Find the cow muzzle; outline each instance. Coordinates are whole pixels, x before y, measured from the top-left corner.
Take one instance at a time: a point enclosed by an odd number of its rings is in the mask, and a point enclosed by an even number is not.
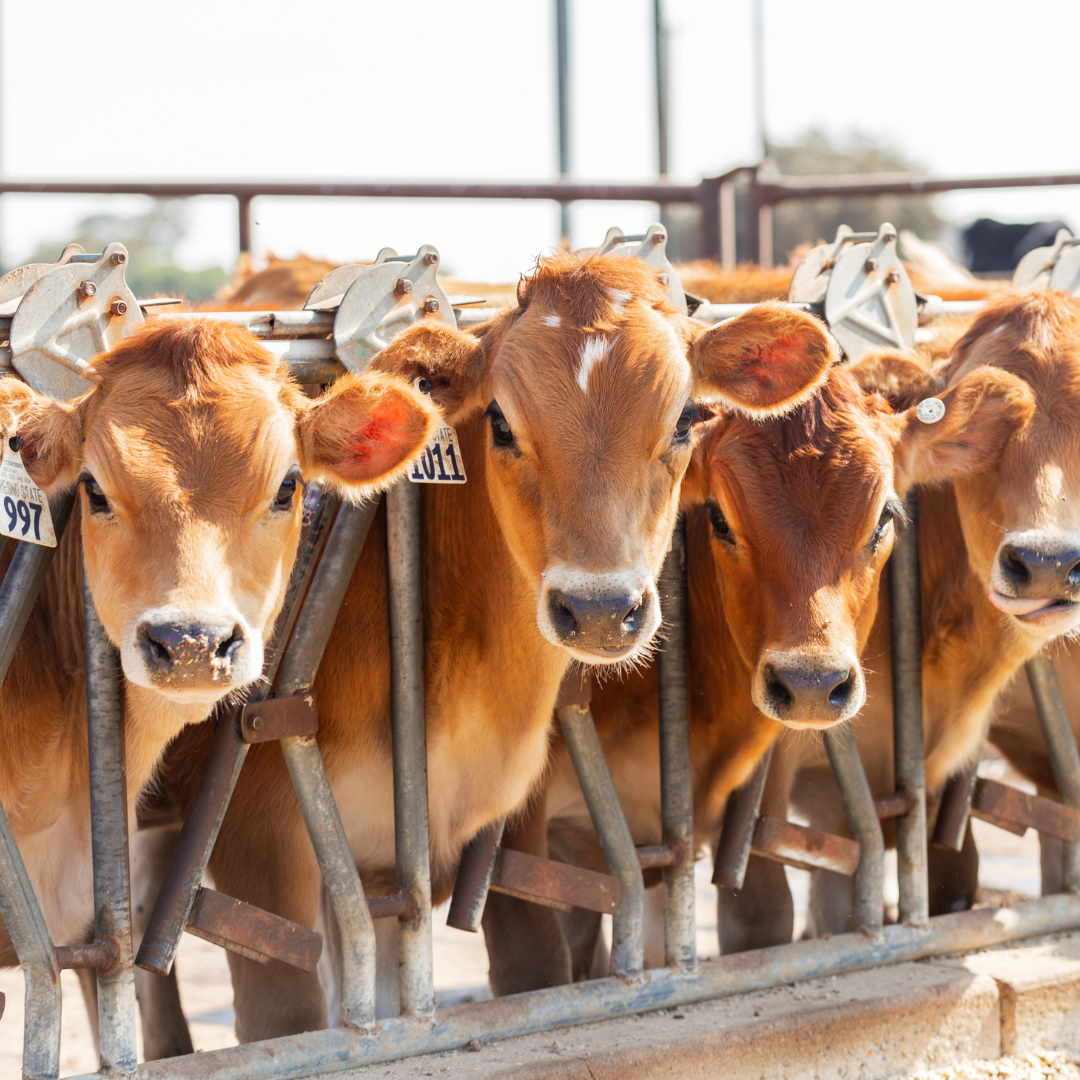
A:
[[[540,631],[549,642],[568,649],[576,659],[589,664],[610,664],[626,660],[641,652],[650,642],[660,625],[661,619],[659,599],[653,578],[646,570],[604,574],[589,573],[557,565],[546,572],[538,600],[537,620]]]
[[[991,573],[989,599],[998,609],[1014,618],[1026,631],[1045,637],[1052,637],[1072,629],[1080,618],[1080,534],[1028,530],[1007,535],[999,547]]]
[[[792,728],[822,729],[850,719],[860,710],[866,699],[865,681],[857,656],[845,652],[833,653],[769,650],[760,661],[754,674],[752,696],[754,703],[763,714]]]
[[[203,610],[156,609],[145,613],[137,622],[121,654],[126,676],[136,683],[184,700],[211,702],[252,681],[260,675],[263,656],[261,636],[252,630],[239,612],[213,609]]]

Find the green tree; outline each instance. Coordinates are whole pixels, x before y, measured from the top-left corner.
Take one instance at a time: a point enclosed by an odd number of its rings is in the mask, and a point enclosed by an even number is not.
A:
[[[175,250],[188,232],[186,208],[181,200],[156,200],[145,213],[128,216],[101,213],[88,216],[77,224],[74,236],[41,243],[26,262],[54,262],[67,242],[77,242],[88,252],[100,252],[108,243],[119,241],[127,247],[130,257],[125,278],[138,298],[179,295],[192,300],[208,299],[229,280],[229,274],[220,266],[191,271],[175,265]]]
[[[935,239],[945,223],[936,211],[932,199],[924,197],[874,196],[791,201],[779,204],[774,213],[774,248],[777,260],[785,260],[793,249],[802,243],[831,240],[840,224],[847,224],[857,231],[876,230],[882,222],[889,221],[899,229],[909,229],[924,239]],[[819,128],[812,128],[793,143],[770,145],[770,159],[780,173],[789,176],[919,171],[919,166],[897,148],[857,130],[836,138]]]

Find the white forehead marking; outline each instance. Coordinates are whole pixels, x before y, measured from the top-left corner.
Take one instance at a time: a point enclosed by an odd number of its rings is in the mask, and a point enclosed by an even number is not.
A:
[[[606,290],[610,302],[611,302],[614,314],[621,314],[625,307],[632,299],[632,295],[629,291],[612,288]]]
[[[579,350],[580,364],[577,380],[582,392],[587,393],[589,375],[594,365],[604,359],[609,350],[609,343],[606,337],[598,335],[585,338]]]
[[[561,319],[559,315],[555,314],[541,315],[541,322],[546,326],[553,328],[559,328],[561,325]]]
[[[1005,328],[1004,323],[995,328],[991,333],[995,335],[1002,333]]]

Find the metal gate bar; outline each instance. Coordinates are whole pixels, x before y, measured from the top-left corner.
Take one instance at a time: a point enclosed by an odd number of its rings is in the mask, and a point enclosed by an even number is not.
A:
[[[897,537],[888,564],[891,616],[895,791],[913,798],[913,810],[896,819],[896,837],[900,922],[913,927],[925,926],[929,915],[929,896],[927,874],[927,835],[923,737],[921,600],[921,584],[918,545],[918,508],[916,492],[911,491],[904,500],[907,524]]]
[[[663,873],[665,964],[690,972],[697,966],[694,864],[694,826],[690,762],[687,663],[686,523],[680,514],[659,580],[667,639],[661,646],[657,659],[658,675],[662,840],[680,845],[683,857],[677,865],[665,868]]]
[[[823,741],[842,799],[850,828],[859,845],[859,860],[854,876],[855,899],[854,920],[859,928],[875,930],[883,924],[884,841],[873,798],[851,729],[847,725],[842,731],[833,728],[823,731]]]
[[[1027,662],[1026,670],[1036,709],[1047,745],[1056,783],[1063,802],[1068,806],[1080,810],[1080,756],[1052,662],[1046,656],[1040,655]],[[1064,888],[1071,890],[1080,888],[1080,841],[1064,843]]]
[[[694,978],[671,968],[651,970],[635,981],[612,977],[436,1011],[432,1025],[421,1026],[407,1016],[380,1021],[377,1038],[367,1038],[343,1028],[314,1032],[140,1065],[137,1075],[148,1080],[284,1080],[331,1073],[358,1066],[464,1047],[474,1040],[486,1041],[629,1014],[713,999],[879,965],[983,948],[1031,936],[1075,928],[1080,922],[1080,895],[1064,894],[1011,904],[1009,908],[987,908],[934,917],[924,929],[890,924],[872,936],[860,932],[794,943],[702,962]]]
[[[403,478],[387,494],[388,581],[391,666],[391,699],[396,868],[398,890],[412,895],[418,904],[415,918],[400,923],[400,1007],[403,1015],[430,1016],[434,1010],[426,730],[424,691],[424,649],[422,593],[422,487]]]
[[[83,591],[90,795],[96,942],[110,942],[114,950],[111,966],[97,969],[98,1017],[101,1071],[109,1075],[131,1075],[137,1064],[135,986],[134,982],[129,871],[125,741],[122,711],[122,678],[119,654],[106,635],[98,617],[89,585],[84,572]]]
[[[613,975],[636,977],[644,970],[644,885],[636,850],[588,707],[573,704],[557,709],[557,716],[610,873],[619,879],[620,893],[612,924],[611,971]]]

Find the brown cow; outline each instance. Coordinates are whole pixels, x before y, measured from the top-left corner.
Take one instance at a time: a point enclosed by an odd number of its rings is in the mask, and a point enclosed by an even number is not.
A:
[[[79,500],[0,692],[0,793],[55,944],[82,942],[93,919],[82,604],[83,559],[97,610],[109,639],[120,649],[123,668],[129,814],[169,742],[185,724],[205,719],[215,702],[248,686],[261,676],[265,638],[280,608],[298,542],[305,479],[335,486],[351,497],[364,496],[398,475],[427,440],[436,416],[426,399],[400,380],[386,374],[345,377],[317,404],[304,396],[283,367],[244,331],[202,320],[143,327],[93,365],[93,388],[66,405],[41,396],[14,377],[0,379],[0,436],[23,438],[22,458],[32,478],[50,494],[78,484]],[[0,964],[18,962],[6,931],[0,938]],[[15,546],[9,544],[0,562],[5,571]]]
[[[897,496],[944,467],[954,472],[974,471],[998,454],[1005,439],[1029,412],[1027,393],[1018,379],[986,368],[973,371],[946,395],[947,419],[931,427],[916,420],[913,409],[896,414],[879,394],[863,391],[850,372],[836,367],[815,397],[786,416],[763,423],[725,413],[705,425],[683,485],[682,503],[688,510],[689,689],[695,834],[700,847],[711,841],[729,792],[744,781],[784,726],[800,734],[848,720],[860,710],[866,697],[860,659],[876,613],[879,575],[892,548],[895,519],[903,514]],[[604,682],[593,691],[592,711],[631,832],[638,845],[661,842],[656,673],[652,667],[621,680]],[[600,917],[575,911],[565,946],[551,911],[495,894],[489,898],[484,924],[494,991],[499,994],[559,983],[594,971]],[[566,748],[558,742],[546,792],[511,832],[510,845],[603,871],[605,865]]]
[[[570,660],[626,667],[646,658],[661,618],[655,580],[668,546],[683,473],[691,457],[695,396],[752,414],[771,415],[800,403],[824,378],[835,352],[819,323],[802,314],[768,306],[711,329],[672,310],[656,271],[633,259],[559,255],[543,262],[521,285],[518,306],[471,333],[425,326],[408,330],[373,361],[383,370],[434,381],[433,396],[457,429],[469,482],[463,486],[425,489],[424,578],[427,725],[432,883],[435,903],[449,895],[462,847],[486,824],[517,809],[544,770],[555,694]],[[320,704],[319,743],[365,887],[375,894],[394,888],[385,545],[376,527],[351,580],[316,683]],[[306,925],[314,925],[319,896],[319,873],[278,749],[253,746],[210,863],[216,884],[224,891]],[[325,1026],[328,1017],[317,977],[274,963],[265,968],[231,955],[239,1039],[246,1041]],[[201,758],[198,737],[183,741],[167,780],[181,806],[189,798]]]
[[[1080,584],[1074,569],[1080,561],[1080,480],[1072,463],[1080,458],[1080,302],[1053,293],[1029,293],[1002,298],[984,310],[957,344],[939,382],[951,386],[977,365],[987,364],[1017,376],[1028,385],[1037,408],[1007,444],[996,466],[920,493],[920,552],[922,575],[924,715],[927,790],[938,793],[949,775],[970,763],[986,738],[996,699],[1020,666],[1056,637],[1073,632],[1080,623]],[[765,796],[771,813],[785,813],[789,798],[818,827],[842,832],[845,824],[836,789],[819,746],[784,740]],[[888,604],[882,602],[869,650],[880,658],[870,684],[869,702],[854,729],[875,797],[892,792],[893,780]],[[835,875],[815,874],[812,898],[813,929],[822,932],[844,929],[850,913],[850,882]],[[754,900],[783,886],[779,874],[757,861],[757,889],[743,891],[747,924],[753,920]],[[970,902],[971,897],[940,888],[931,898],[934,913]],[[756,941],[768,944],[790,934],[790,927],[762,927]],[[932,868],[949,871],[957,861],[931,851]],[[933,389],[934,377],[913,388],[915,398]],[[971,848],[959,864],[975,855]]]

